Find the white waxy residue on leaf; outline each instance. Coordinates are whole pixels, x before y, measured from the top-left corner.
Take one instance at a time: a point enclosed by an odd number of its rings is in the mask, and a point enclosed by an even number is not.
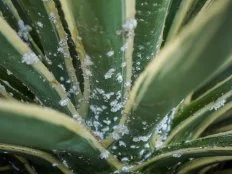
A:
[[[59,104],[62,106],[67,106],[70,101],[69,98],[66,98],[61,100],[60,99]]]
[[[108,158],[110,154],[109,151],[105,151],[100,154],[100,159],[104,159]]]
[[[137,23],[136,19],[129,19],[123,24],[122,28],[123,26],[123,31],[129,33],[129,35],[132,31],[133,32],[137,25]]]
[[[104,79],[108,79],[111,78],[115,71],[116,70],[112,68],[110,69],[106,72],[104,76],[106,78]]]
[[[112,51],[109,51],[105,54],[109,57],[112,57],[114,55],[114,51],[110,50]]]
[[[39,60],[36,54],[35,53],[30,51],[30,52],[25,53],[22,58],[22,63],[25,63],[29,65],[37,63]]]
[[[55,13],[51,12],[50,11],[49,18],[54,24],[57,22],[57,21]]]
[[[219,109],[225,105],[226,101],[225,99],[221,100],[220,100],[216,102],[213,106],[211,106],[210,110],[215,110],[215,111]]]
[[[18,22],[19,32],[18,30],[18,35],[22,38],[27,41],[29,40],[29,33],[32,29],[29,25],[25,25],[24,22],[25,21],[19,20]]]

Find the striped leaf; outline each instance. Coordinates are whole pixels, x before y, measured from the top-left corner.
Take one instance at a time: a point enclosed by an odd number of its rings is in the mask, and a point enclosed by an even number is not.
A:
[[[184,162],[192,158],[196,159],[197,158],[205,157],[226,156],[231,156],[232,154],[232,144],[231,139],[232,133],[231,131],[220,134],[218,134],[199,139],[192,141],[187,142],[166,148],[159,151],[153,154],[151,158],[145,162],[131,169],[131,171],[134,171],[139,170],[145,172],[143,173],[148,173],[167,174],[174,170],[174,168],[177,164],[179,162]]]
[[[157,1],[151,0],[145,1],[141,0],[137,0],[136,3],[136,14],[137,26],[135,30],[134,46],[133,59],[133,81],[137,78],[139,74],[143,71],[146,66],[151,59],[151,58],[157,56],[155,55],[159,52],[163,39],[163,34],[165,22],[167,16],[169,12],[170,4],[172,0],[155,0]]]
[[[18,161],[22,163],[23,166],[25,171],[23,172],[26,172],[30,174],[34,174],[37,172],[42,173],[42,171],[48,173],[48,174],[57,173],[64,174],[62,173],[69,174],[74,174],[69,170],[68,170],[66,166],[52,155],[50,154],[39,150],[33,149],[26,147],[17,146],[5,144],[0,144],[0,153],[6,154],[9,155],[14,155],[14,156]],[[28,163],[27,159],[31,161],[33,167],[35,167],[35,169],[31,168],[30,165],[32,165]],[[43,166],[43,168],[40,167]]]
[[[0,47],[2,48],[0,56],[0,65],[10,71],[28,87],[42,102],[44,105],[55,108],[70,115],[76,115],[77,113],[74,107],[68,98],[60,84],[56,81],[54,77],[39,59],[18,36],[12,28],[0,17]]]
[[[60,0],[61,5],[69,27],[74,39],[77,35],[81,41],[76,41],[77,45],[77,51],[80,55],[82,63],[83,72],[86,83],[85,90],[90,90],[89,99],[89,114],[87,115],[88,125],[94,130],[96,134],[102,138],[106,136],[110,132],[120,119],[121,112],[130,87],[133,43],[133,34],[136,23],[134,18],[135,12],[135,1],[117,0],[102,0],[98,1],[84,0]],[[77,30],[72,30],[75,26]],[[71,12],[67,10],[68,6]]]
[[[10,102],[0,101],[0,142],[6,144],[10,144],[29,147],[46,150],[47,151],[52,151],[57,154],[66,152],[71,154],[80,156],[84,156],[88,162],[90,167],[94,166],[95,171],[119,169],[121,165],[112,155],[107,152],[97,140],[89,131],[88,129],[79,122],[75,121],[61,113],[51,110],[32,105],[26,105],[14,102]],[[81,161],[73,161],[77,167],[81,168],[81,164],[77,164],[77,163]],[[85,162],[83,160],[82,166]]]
[[[24,0],[15,2],[14,3],[18,4],[27,16],[30,27],[31,25],[35,29],[38,34],[42,47],[44,54],[43,61],[48,68],[54,75],[57,80],[62,84],[66,91],[70,99],[73,103],[76,108],[79,108],[79,104],[81,97],[81,93],[78,82],[76,76],[75,70],[73,66],[72,59],[70,55],[69,48],[67,42],[67,35],[64,29],[59,15],[56,6],[54,2],[50,0],[48,1],[44,1],[40,0],[36,1],[32,0]],[[25,20],[26,20],[24,16],[20,16]]]
[[[139,149],[147,147],[146,144],[150,138],[152,130],[157,136],[165,124],[169,117],[168,113],[189,93],[197,89],[210,79],[223,68],[227,67],[232,60],[230,44],[232,34],[229,28],[232,27],[232,23],[229,17],[232,16],[232,3],[227,0],[225,1],[216,3],[206,15],[200,15],[189,25],[182,32],[176,39],[164,48],[156,59],[152,61],[138,79],[130,95],[125,111],[124,116],[121,121],[122,124],[126,124],[130,133],[126,135],[120,140],[138,148],[122,147],[121,146],[120,151],[124,151],[124,157],[129,157],[136,152],[140,151]],[[161,145],[157,140],[157,147]],[[186,82],[186,79],[191,79]],[[197,45],[194,47],[191,45]]]

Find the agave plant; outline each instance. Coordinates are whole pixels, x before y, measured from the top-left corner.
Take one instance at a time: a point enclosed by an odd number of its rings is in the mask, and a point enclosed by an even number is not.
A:
[[[154,174],[232,173],[231,165],[232,155],[232,120],[231,116],[232,104],[232,0],[226,0],[0,0],[0,7],[0,153],[0,172],[6,174],[18,173],[27,174],[111,174],[135,173]]]

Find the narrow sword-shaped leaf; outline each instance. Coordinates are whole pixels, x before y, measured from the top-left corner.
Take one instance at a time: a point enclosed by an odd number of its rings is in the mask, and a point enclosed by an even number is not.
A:
[[[225,93],[230,92],[232,83],[232,75],[231,75],[216,85],[212,88],[207,91],[184,107],[183,108],[180,112],[176,114],[175,118],[173,119],[172,128],[172,129],[176,127],[178,125],[184,120],[192,115],[193,113],[202,108],[211,102],[214,102],[219,98],[225,94]]]
[[[72,58],[70,54],[67,42],[67,35],[63,27],[57,10],[55,4],[53,0],[45,1],[40,0],[36,1],[32,0],[23,0],[17,2],[29,16],[31,23],[30,23],[36,30],[39,36],[43,49],[45,56],[44,63],[45,61],[48,68],[54,75],[57,80],[62,84],[67,92],[68,96],[73,103],[76,108],[79,108],[79,101],[81,97],[81,93],[72,62]]]
[[[182,31],[181,35],[163,49],[158,57],[152,61],[138,79],[131,93],[125,109],[124,116],[121,120],[121,123],[127,124],[130,133],[124,136],[120,141],[124,141],[130,145],[126,147],[120,147],[121,154],[126,157],[130,156],[131,154],[135,155],[140,149],[144,147],[150,138],[152,128],[153,129],[157,129],[157,134],[163,125],[162,121],[167,118],[164,116],[169,113],[172,108],[178,105],[183,98],[189,93],[197,89],[211,78],[223,67],[225,68],[232,60],[232,52],[229,44],[232,39],[232,31],[228,28],[232,27],[232,23],[229,19],[232,14],[232,4],[229,0],[217,2],[207,13],[208,14],[199,16],[187,27]],[[132,144],[137,148],[129,148]],[[187,84],[186,79],[190,79]]]
[[[232,66],[229,66],[228,68],[221,72],[209,82],[196,91],[194,93],[191,98],[192,101],[199,99],[197,98],[202,98],[202,96],[203,96],[210,91],[214,90],[213,89],[213,88],[217,88],[218,85],[224,81],[229,77],[231,76],[232,72]]]
[[[18,36],[12,28],[0,17],[0,47],[2,48],[0,51],[0,65],[6,69],[10,70],[16,78],[20,79],[32,92],[47,106],[55,108],[69,115],[78,115],[74,107],[68,98],[60,84],[56,81],[54,77],[49,71],[41,62],[38,58]]]
[[[190,9],[188,11],[183,22],[182,27],[187,24],[192,20],[193,20],[196,15],[198,15],[199,11],[200,13],[203,7],[204,9],[204,5],[205,5],[207,0],[195,0],[192,5]]]
[[[4,18],[8,23],[18,34],[30,47],[36,54],[41,55],[42,55],[42,51],[40,49],[37,45],[38,41],[37,44],[32,37],[30,33],[33,32],[33,33],[37,31],[35,30],[33,30],[32,27],[25,23],[26,22],[22,20],[19,15],[11,0],[2,0],[4,1],[0,1],[0,11],[2,11]]]
[[[35,98],[34,94],[30,91],[29,90],[22,82],[18,79],[8,70],[0,66],[0,79],[7,82],[11,86],[15,89],[22,93],[23,94],[27,97],[32,100]]]
[[[91,67],[91,62],[88,64],[84,63],[84,59],[88,56],[87,55],[84,49],[81,37],[77,28],[76,21],[74,15],[75,11],[75,7],[74,9],[71,0],[55,0],[56,4],[61,7],[60,8],[63,14],[63,17],[67,26],[66,26],[68,31],[70,32],[70,36],[69,36],[73,43],[73,46],[75,50],[75,54],[77,54],[77,57],[73,57],[75,58],[73,59],[77,76],[77,77],[82,78],[83,82],[83,95],[79,112],[81,113],[84,118],[88,115],[89,101],[90,89],[90,85],[88,76],[83,76],[83,74],[88,74],[89,68],[90,65]],[[81,70],[82,74],[80,76],[80,72]]]
[[[194,158],[195,159],[203,157],[226,156],[232,156],[232,141],[231,143],[232,131],[227,131],[229,132],[222,133],[191,141],[175,145],[176,146],[170,146],[152,154],[151,158],[144,162],[132,168],[132,171],[140,170],[144,172],[144,173],[148,172],[149,173],[156,172],[154,173],[161,174],[170,173],[170,171],[174,169],[173,167],[179,162],[184,162],[190,158]]]
[[[174,38],[180,31],[183,27],[185,25],[192,19],[203,5],[204,4],[206,0],[189,0],[187,1],[181,1],[180,7],[176,14],[169,32],[168,35],[167,41],[168,39],[168,41]]]
[[[177,14],[179,8],[182,1],[183,0],[172,0],[170,5],[169,12],[166,19],[165,24],[163,36],[163,39],[162,46],[165,45],[167,40],[168,34],[170,30],[176,15],[176,12]]]
[[[159,52],[163,38],[163,34],[165,22],[167,15],[168,15],[170,6],[171,0],[155,0],[157,1],[151,0],[145,1],[141,0],[137,0],[136,3],[136,14],[137,26],[135,30],[134,46],[133,59],[133,81],[137,78],[139,74],[143,71],[146,66],[153,56],[154,57]]]
[[[70,0],[64,3],[64,0],[60,0],[64,10],[66,5],[69,5],[71,11],[74,17],[73,19],[66,17],[66,21],[75,20],[73,23],[70,22],[70,30],[73,26],[75,21],[77,29],[75,35],[78,31],[85,53],[86,53],[82,64],[83,68],[84,79],[88,81],[91,85],[90,88],[84,90],[90,90],[90,102],[89,113],[87,117],[88,123],[96,133],[96,134],[102,138],[112,131],[114,126],[118,123],[124,103],[125,98],[127,97],[128,89],[130,89],[130,82],[133,45],[133,32],[136,25],[136,22],[134,18],[135,12],[135,0],[128,1],[122,0],[101,0],[97,1],[85,0]]]
[[[219,118],[212,124],[206,129],[202,135],[202,136],[206,136],[210,135],[224,132],[232,130],[232,124],[231,115],[232,109],[229,111],[224,115],[223,115]]]
[[[0,87],[1,85],[0,93],[3,94],[4,97],[6,98],[15,100],[16,99],[22,102],[33,102],[33,100],[32,100],[26,96],[16,89],[11,86],[7,81],[1,80],[1,77],[0,80]]]
[[[90,167],[91,165],[95,166],[96,171],[118,169],[121,167],[121,163],[104,149],[103,147],[87,128],[79,122],[77,122],[63,114],[56,111],[44,108],[39,107],[34,105],[26,105],[19,103],[2,101],[1,99],[0,104],[0,143],[11,144],[21,146],[25,146],[35,148],[51,151],[52,150],[55,152],[63,151],[72,153],[82,155],[88,158]],[[105,156],[104,154],[108,154]]]
[[[197,127],[199,127],[201,122],[207,117],[207,118],[211,118],[211,113],[213,113],[215,109],[217,110],[225,104],[229,102],[230,102],[231,90],[232,80],[232,76],[230,76],[225,79],[221,81],[212,88],[210,89],[199,97],[188,104],[183,106],[184,107],[178,110],[180,111],[177,110],[175,114],[169,130],[152,137],[151,144],[154,148],[155,147],[158,139],[162,139],[165,135],[166,138],[161,141],[165,141],[165,144],[170,143],[174,143],[177,141],[171,140],[174,137],[172,136],[176,136],[181,139],[185,139],[189,135],[193,136],[194,133],[193,134],[188,131],[192,128],[192,133],[193,132],[197,132]],[[194,119],[198,119],[198,123],[196,124],[197,121]],[[184,123],[185,119],[187,121]],[[184,129],[182,128],[185,127]]]
[[[209,157],[201,158],[187,162],[187,163],[182,165],[179,169],[178,167],[178,174],[193,174],[197,172],[197,170],[201,169],[202,167],[217,163],[223,162],[228,160],[232,160],[232,156],[217,156],[215,157]]]
[[[231,109],[232,109],[232,101],[231,103],[232,97],[232,92],[231,92],[220,98],[215,102],[212,103],[200,110],[184,121],[172,131],[170,135],[167,139],[165,143],[167,144],[171,144],[180,143],[180,142],[194,139],[198,138],[201,133],[211,124],[219,117],[227,112]]]
[[[7,144],[0,144],[0,151],[4,153],[9,153],[16,154],[21,156],[25,156],[27,158],[32,160],[32,162],[34,158],[38,158],[42,160],[47,162],[53,168],[58,168],[63,173],[68,174],[72,174],[72,172],[68,170],[66,166],[52,155],[46,152],[41,151],[36,149],[32,149],[27,147],[16,146]],[[60,171],[55,171],[58,172]]]

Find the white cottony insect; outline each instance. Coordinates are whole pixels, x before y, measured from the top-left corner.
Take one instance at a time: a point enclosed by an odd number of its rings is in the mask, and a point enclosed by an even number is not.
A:
[[[109,51],[105,54],[109,57],[112,57],[114,55],[114,51]]]
[[[18,33],[19,36],[27,41],[29,40],[29,33],[32,29],[29,25],[25,25],[24,22],[25,21],[19,20],[18,23],[19,30]]]
[[[172,156],[176,158],[179,158],[183,155],[180,153],[174,153]]]
[[[22,58],[22,63],[25,63],[29,65],[37,63],[39,60],[36,54],[35,53],[30,51],[30,52],[25,53]]]
[[[70,101],[69,98],[66,98],[61,100],[60,99],[59,104],[62,106],[67,106]]]
[[[106,78],[104,79],[108,79],[111,78],[115,71],[116,70],[112,68],[110,69],[106,72],[104,76]]]
[[[211,106],[210,110],[217,110],[224,106],[226,102],[226,100],[224,99],[222,100],[221,100],[217,102],[212,106]]]
[[[49,19],[54,23],[58,22],[57,21],[55,14],[52,12],[49,14]]]
[[[7,73],[8,75],[12,75],[13,73],[9,70],[7,68]]]
[[[117,140],[121,138],[123,136],[127,134],[129,134],[129,130],[128,127],[123,124],[119,124],[118,126],[114,126],[114,131],[112,135],[112,138]]]
[[[109,151],[105,151],[100,154],[100,159],[104,159],[108,158],[110,154]]]
[[[136,28],[137,24],[137,23],[136,19],[130,19],[126,21],[123,25],[123,31],[130,33],[131,32]]]
[[[41,28],[43,28],[43,23],[39,21],[38,20],[37,25]]]
[[[147,136],[142,136],[134,137],[133,140],[135,142],[141,142],[139,141],[147,142],[151,136],[151,134]]]
[[[122,83],[123,82],[123,78],[121,74],[122,73],[118,73],[116,76],[116,81],[117,79],[118,83]]]
[[[83,62],[83,63],[85,66],[89,66],[93,65],[93,62],[91,61],[91,57],[87,55],[86,56]]]
[[[53,168],[54,167],[58,166],[58,164],[56,163],[52,163]]]

